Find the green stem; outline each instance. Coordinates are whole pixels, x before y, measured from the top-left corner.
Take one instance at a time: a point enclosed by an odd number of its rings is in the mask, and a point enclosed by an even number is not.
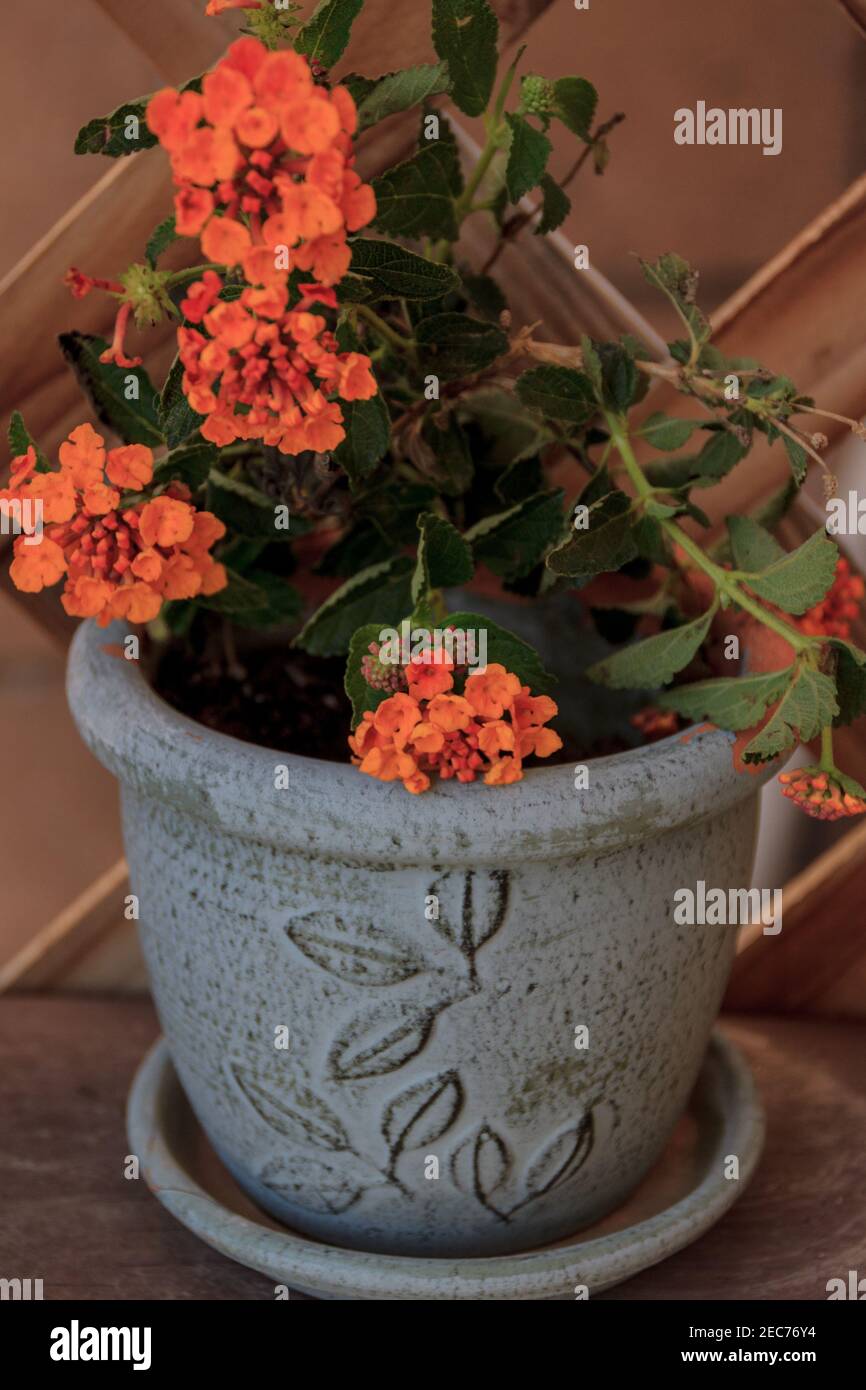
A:
[[[221,271],[225,271],[225,266],[218,263],[206,263],[201,265],[174,272],[168,276],[165,282],[166,286],[171,286],[181,283],[187,279],[192,279],[201,275],[208,270]]]
[[[821,752],[820,765],[823,770],[830,772],[835,772],[836,768],[834,759],[833,740],[833,730],[832,723],[822,728],[821,737]]]
[[[680,547],[713,582],[716,590],[777,634],[783,637],[798,654],[821,644],[804,635],[764,607],[744,590],[735,575],[715,564],[681,527],[670,518],[660,519],[660,525],[673,542]],[[611,437],[623,461],[626,471],[640,498],[646,499],[652,496],[653,490],[648,483],[630,445],[625,424],[618,416],[606,412],[606,418]]]
[[[368,306],[363,304],[356,304],[353,311],[363,319],[386,341],[400,352],[410,352],[414,354],[415,346],[414,341],[399,334],[393,329],[372,309]]]

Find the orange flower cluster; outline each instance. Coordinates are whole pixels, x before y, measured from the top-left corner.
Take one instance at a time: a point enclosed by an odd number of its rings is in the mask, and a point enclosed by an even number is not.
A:
[[[156,618],[164,601],[218,593],[227,583],[225,569],[208,552],[225,533],[225,526],[212,513],[196,510],[189,502],[189,489],[177,482],[149,501],[123,507],[123,492],[138,493],[153,481],[153,451],[137,443],[105,451],[103,438],[87,423],[74,429],[59,450],[59,469],[38,473],[35,448],[13,460],[10,486],[0,497],[40,500],[44,530],[37,544],[23,535],[16,540],[10,574],[19,591],[38,592],[67,576],[62,602],[68,615],[96,618],[101,627],[118,617],[136,624]]]
[[[183,388],[192,408],[207,417],[201,428],[202,436],[221,447],[238,439],[260,439],[289,455],[308,450],[319,452],[334,450],[344,437],[342,409],[328,394],[335,393],[347,401],[368,399],[378,392],[369,357],[355,352],[340,353],[322,315],[311,312],[313,302],[329,301],[333,292],[314,285],[302,286],[302,298],[296,306],[288,309],[288,290],[281,283],[245,288],[238,299],[228,302],[217,299],[222,286],[217,274],[208,271],[202,281],[192,285],[183,306],[187,319],[202,323],[209,336],[194,328],[182,327],[178,330],[179,355],[184,367]]]
[[[370,223],[376,211],[375,195],[354,170],[352,138],[357,126],[357,113],[351,94],[342,86],[329,90],[316,84],[308,60],[293,51],[270,52],[259,40],[247,36],[232,44],[226,55],[203,80],[201,93],[164,88],[148,102],[147,124],[170,155],[176,187],[176,226],[180,235],[199,236],[207,259],[224,265],[241,265],[250,284],[262,283],[262,263],[274,260],[274,247],[291,249],[292,267],[311,273],[322,284],[332,286],[347,272],[351,258],[345,235]]]
[[[834,820],[866,812],[866,800],[850,793],[829,773],[819,767],[808,767],[780,774],[778,780],[782,784],[783,794],[790,799],[802,810],[812,817],[824,820]]]
[[[796,625],[805,635],[836,637],[847,640],[850,636],[852,621],[857,617],[866,589],[863,578],[852,573],[849,561],[841,556],[837,563],[834,582],[822,600],[796,621]]]
[[[372,711],[366,711],[349,742],[354,764],[363,772],[383,781],[400,780],[412,794],[428,790],[432,775],[471,783],[480,775],[487,785],[506,785],[522,779],[524,759],[533,754],[545,758],[563,745],[559,735],[543,726],[558,713],[556,703],[547,696],[532,696],[528,687],[499,663],[490,663],[484,671],[468,676],[463,695],[453,693],[453,664],[441,653],[406,666],[408,691],[393,694]]]

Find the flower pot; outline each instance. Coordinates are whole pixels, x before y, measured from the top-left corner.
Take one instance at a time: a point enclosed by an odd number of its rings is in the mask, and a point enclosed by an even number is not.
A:
[[[760,778],[735,775],[727,735],[705,731],[592,762],[588,790],[577,790],[570,766],[537,769],[509,788],[441,784],[419,798],[362,776],[352,767],[269,751],[207,730],[174,711],[150,689],[137,665],[105,650],[124,630],[101,632],[88,622],[77,631],[69,662],[69,699],[82,736],[122,785],[124,826],[133,892],[140,898],[140,936],[160,1018],[181,1082],[212,1144],[243,1188],[269,1213],[305,1234],[354,1249],[440,1256],[513,1252],[563,1237],[616,1207],[659,1157],[695,1082],[728,975],[736,935],[732,927],[674,925],[673,894],[701,879],[722,888],[748,884]]]

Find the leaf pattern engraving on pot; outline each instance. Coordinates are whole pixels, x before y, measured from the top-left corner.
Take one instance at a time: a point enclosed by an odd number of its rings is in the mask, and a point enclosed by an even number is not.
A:
[[[423,1049],[430,1035],[436,1016],[449,1002],[445,1000],[437,1005],[404,1004],[399,1008],[382,1006],[356,1016],[332,1046],[328,1061],[330,1073],[338,1081],[355,1080],[385,1075],[400,1068]]]
[[[546,1194],[576,1175],[592,1151],[594,1136],[593,1114],[591,1110],[576,1123],[571,1123],[560,1130],[544,1144],[529,1166],[524,1183],[526,1197],[521,1206]]]
[[[470,981],[474,990],[479,990],[476,960],[477,953],[499,930],[504,922],[509,900],[510,876],[508,870],[492,870],[484,872],[471,870],[464,873],[447,872],[428,887],[428,895],[437,897],[443,907],[433,925],[440,935],[460,950],[468,964]]]
[[[368,1191],[356,1178],[349,1178],[331,1163],[318,1160],[306,1153],[296,1167],[300,1176],[295,1178],[286,1160],[281,1158],[268,1163],[258,1177],[262,1184],[288,1202],[321,1214],[338,1215],[348,1210]]]
[[[310,1090],[290,1080],[280,1086],[279,1094],[265,1087],[249,1070],[236,1062],[229,1062],[229,1070],[245,1098],[261,1120],[273,1130],[295,1141],[306,1142],[316,1147],[334,1152],[353,1151],[349,1137],[341,1121],[325,1102]]]
[[[333,913],[312,912],[292,920],[285,928],[287,936],[301,953],[320,968],[349,982],[364,986],[386,986],[400,983],[424,971],[425,967],[409,946],[374,925],[351,924]]]
[[[512,1161],[505,1139],[487,1124],[482,1124],[475,1133],[471,1133],[455,1148],[450,1161],[451,1177],[458,1189],[474,1197],[493,1215],[504,1222],[508,1220],[507,1214],[494,1206],[491,1197],[503,1183],[510,1172]]]
[[[389,1153],[388,1173],[393,1175],[400,1156],[404,1153],[433,1143],[448,1131],[454,1123],[463,1105],[464,1095],[457,1071],[448,1070],[407,1087],[388,1103],[383,1116],[382,1131]]]

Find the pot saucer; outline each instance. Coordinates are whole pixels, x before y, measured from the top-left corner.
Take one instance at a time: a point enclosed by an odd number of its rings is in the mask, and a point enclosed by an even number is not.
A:
[[[586,1285],[590,1297],[629,1278],[698,1239],[731,1207],[752,1175],[763,1145],[764,1116],[747,1063],[733,1044],[715,1032],[690,1102],[661,1158],[628,1201],[615,1212],[567,1240],[517,1254],[482,1258],[420,1258],[366,1253],[324,1244],[278,1225],[249,1200],[216,1157],[181,1088],[164,1039],[158,1040],[139,1066],[130,1094],[127,1117],[130,1151],[141,1157],[143,1177],[160,1202],[186,1227],[213,1248],[281,1284],[318,1298],[385,1300],[574,1300],[576,1285]],[[739,1160],[739,1181],[725,1178],[726,1161],[734,1154]]]

